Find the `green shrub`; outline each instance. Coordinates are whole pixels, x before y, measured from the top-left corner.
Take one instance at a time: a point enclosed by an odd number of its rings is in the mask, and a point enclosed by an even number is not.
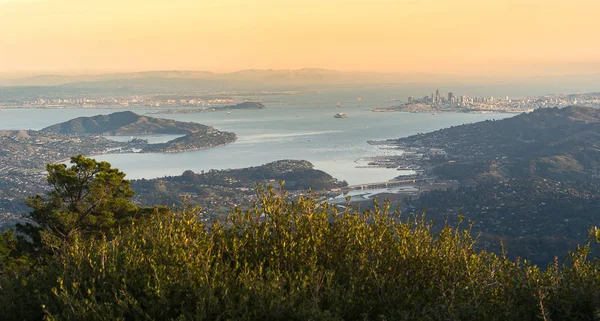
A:
[[[585,260],[589,245],[584,246],[563,265],[556,263],[544,269],[474,249],[475,240],[468,229],[444,229],[435,235],[431,231],[431,224],[423,217],[401,219],[384,205],[363,213],[354,208],[340,210],[312,195],[290,202],[280,193],[270,190],[259,193],[260,203],[251,211],[233,210],[226,221],[207,226],[197,216],[198,210],[188,209],[172,213],[158,210],[147,218],[137,220],[119,230],[110,238],[76,238],[45,266],[20,279],[3,278],[0,282],[3,304],[17,298],[24,301],[0,309],[5,319],[39,318],[43,315],[49,320],[592,320],[599,315],[600,277],[597,263]],[[36,307],[28,316],[18,310],[26,306]]]
[[[0,235],[0,320],[482,320],[600,320],[600,263],[588,260],[592,238],[600,239],[600,231],[595,228],[590,231],[590,242],[582,246],[563,263],[557,261],[542,269],[525,261],[508,259],[505,251],[500,255],[477,250],[470,228],[445,228],[434,234],[431,223],[423,216],[401,218],[398,212],[390,212],[387,203],[362,212],[348,204],[340,210],[313,193],[292,202],[282,190],[258,190],[258,204],[248,211],[233,209],[225,221],[206,225],[197,207],[173,211],[166,208],[137,208],[129,199],[133,195],[123,174],[106,163],[98,163],[80,156],[73,158],[74,167],[49,166],[49,180],[56,188],[45,198],[39,196],[29,201],[33,208],[28,224],[20,226],[21,235],[16,239],[11,230]]]

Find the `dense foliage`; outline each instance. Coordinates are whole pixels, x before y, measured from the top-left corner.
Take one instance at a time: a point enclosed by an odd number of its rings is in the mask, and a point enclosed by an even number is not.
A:
[[[68,167],[64,164],[51,164],[47,165],[48,182],[53,188],[47,197],[39,196],[28,198],[26,202],[33,210],[27,217],[27,223],[17,225],[17,230],[28,236],[34,248],[38,249],[44,246],[56,250],[79,235],[85,236],[90,235],[97,236],[108,233],[117,226],[118,222],[132,217],[137,208],[129,201],[134,194],[130,187],[130,182],[124,179],[125,174],[114,168],[107,162],[99,162],[79,155],[70,159],[74,166]]]
[[[19,243],[8,231],[0,240],[0,318],[4,320],[183,320],[547,320],[593,320],[600,317],[600,263],[587,260],[591,244],[583,245],[563,263],[556,262],[544,268],[475,249],[476,240],[469,229],[444,227],[439,233],[433,233],[431,223],[423,216],[404,218],[388,209],[387,204],[362,212],[349,206],[341,208],[320,201],[316,195],[309,195],[290,202],[283,191],[258,190],[258,202],[251,211],[233,210],[225,221],[206,226],[199,215],[199,209],[184,208],[175,212],[156,207],[149,216],[141,216],[113,229],[99,230],[101,235],[75,232],[45,261],[35,261],[19,250]]]
[[[424,177],[447,184],[424,184],[420,187],[425,191],[416,199],[402,204],[408,212],[420,213],[425,207],[429,217],[439,222],[449,216],[454,218],[459,213],[474,221],[474,231],[483,233],[483,239],[490,244],[487,248],[499,249],[499,239],[503,239],[512,256],[523,256],[543,265],[553,261],[555,256],[563,257],[579,243],[585,242],[589,225],[597,224],[600,207],[600,109],[573,106],[565,108],[540,108],[533,111],[496,121],[487,121],[453,127],[384,142],[417,153],[418,157],[401,158],[402,162],[418,166],[424,170]]]
[[[483,233],[485,240],[494,243],[494,248],[498,248],[500,238],[502,237],[513,258],[517,256],[525,257],[536,263],[545,265],[553,261],[555,256],[563,257],[578,244],[587,241],[587,229],[598,222],[597,214],[600,210],[600,190],[598,185],[572,182],[529,178],[531,179],[510,179],[502,181],[479,184],[473,187],[465,186],[444,190],[436,190],[424,193],[419,198],[404,202],[406,213],[419,213],[426,207],[428,217],[438,222],[444,222],[446,217],[450,217],[450,224],[455,227],[455,216],[460,213],[474,222],[473,229],[476,233]]]

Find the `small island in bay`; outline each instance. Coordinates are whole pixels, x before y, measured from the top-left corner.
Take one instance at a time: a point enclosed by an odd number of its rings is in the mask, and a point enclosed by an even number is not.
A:
[[[156,152],[168,153],[185,151],[203,149],[221,146],[234,141],[237,139],[236,134],[229,132],[225,132],[212,129],[205,132],[197,132],[180,137],[169,141],[165,143],[147,144],[142,150],[142,152],[149,153],[158,153]]]
[[[158,111],[152,114],[188,114],[192,113],[213,112],[223,111],[242,110],[255,110],[266,109],[265,105],[259,102],[243,102],[235,105],[219,106],[209,107],[189,109],[173,109]]]

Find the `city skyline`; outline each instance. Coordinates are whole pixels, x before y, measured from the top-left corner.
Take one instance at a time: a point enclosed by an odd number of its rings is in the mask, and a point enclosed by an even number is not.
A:
[[[592,41],[600,25],[594,14],[600,10],[600,3],[589,0],[574,0],[567,3],[557,0],[506,1],[440,0],[365,1],[361,0],[290,1],[254,0],[193,1],[189,0],[151,1],[0,0],[0,68],[3,74],[92,73],[127,72],[157,70],[204,70],[221,73],[249,69],[286,69],[319,68],[347,71],[360,71],[443,74],[498,77],[535,76],[600,73],[600,45]]]

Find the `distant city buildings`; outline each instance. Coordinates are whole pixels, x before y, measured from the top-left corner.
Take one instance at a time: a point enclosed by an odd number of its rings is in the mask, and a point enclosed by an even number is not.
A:
[[[471,97],[467,95],[456,96],[453,92],[449,92],[444,96],[439,89],[430,95],[419,98],[412,96],[408,97],[408,102],[401,108],[406,111],[417,112],[428,111],[426,109],[444,111],[479,111],[483,112],[487,111],[492,112],[498,111],[505,112],[518,112],[529,111],[537,108],[558,107],[563,107],[575,105],[600,108],[600,94],[596,93],[585,94],[557,95],[551,95],[536,97],[529,97],[513,99],[507,96],[504,98],[498,99],[492,96],[488,97]]]
[[[230,98],[210,97],[193,97],[185,96],[179,97],[168,95],[157,95],[139,96],[112,97],[61,97],[29,99],[25,99],[17,101],[0,101],[0,108],[12,108],[16,107],[31,108],[84,108],[123,107],[176,107],[183,106],[206,107],[237,103],[241,101],[245,101],[243,97]]]
[[[234,92],[233,93],[203,94],[157,94],[121,96],[102,96],[97,94],[89,97],[80,96],[76,94],[60,97],[19,98],[4,99],[0,98],[0,108],[106,108],[117,107],[138,108],[166,108],[187,107],[211,108],[215,106],[233,104],[246,101],[262,101],[254,95],[244,96]],[[410,96],[406,104],[401,105],[402,109],[420,112],[430,108],[434,111],[509,111],[520,112],[538,108],[553,107],[563,107],[574,105],[600,108],[600,93],[576,94],[564,94],[517,98],[504,97],[499,99],[495,97],[472,97],[464,94],[458,95],[454,90],[445,94],[438,89],[429,95],[420,97]],[[342,106],[340,101],[337,106]]]
[[[453,93],[451,92],[449,92],[448,95],[448,100],[446,100],[450,103],[454,104],[456,101],[455,102],[455,97]]]

